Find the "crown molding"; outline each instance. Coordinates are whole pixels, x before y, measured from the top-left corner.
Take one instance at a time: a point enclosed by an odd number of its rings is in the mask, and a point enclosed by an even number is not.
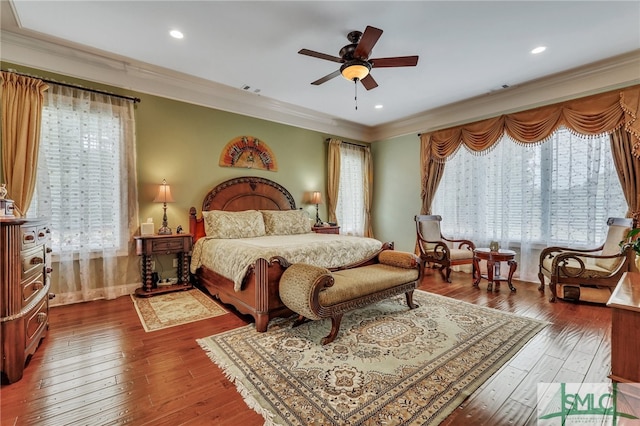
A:
[[[164,68],[65,42],[59,42],[3,30],[0,34],[1,44],[0,59],[11,63],[142,93],[158,96],[297,127],[361,141],[367,133],[367,127],[301,107],[264,97],[235,88]]]
[[[378,141],[412,133],[423,133],[481,120],[488,118],[600,93],[640,83],[640,49],[627,54],[621,55],[523,84],[472,98],[414,115],[410,117],[370,129],[370,137],[374,140]]]
[[[640,50],[635,51],[530,82],[423,112],[397,121],[374,127],[364,126],[328,115],[185,74],[67,42],[21,30],[11,31],[3,29],[0,33],[0,60],[20,65],[146,94],[153,95],[315,131],[330,135],[363,142],[373,142],[410,134],[426,132],[549,104],[640,83]]]

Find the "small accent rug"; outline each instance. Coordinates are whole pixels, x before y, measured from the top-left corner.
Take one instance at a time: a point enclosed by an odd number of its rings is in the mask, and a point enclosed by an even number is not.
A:
[[[272,320],[266,333],[257,333],[253,324],[198,340],[200,345],[236,386],[248,405],[264,417],[267,424],[290,425],[436,425],[444,419],[548,323],[416,290],[413,298],[420,308],[409,310],[403,295],[345,314],[336,341],[324,346],[319,344],[321,338],[327,335],[331,327],[330,320],[313,321],[291,329],[294,318]]]
[[[131,295],[136,311],[146,332],[154,331],[214,317],[225,314],[228,312],[209,297],[197,289],[191,289],[191,290],[172,292],[144,298]]]

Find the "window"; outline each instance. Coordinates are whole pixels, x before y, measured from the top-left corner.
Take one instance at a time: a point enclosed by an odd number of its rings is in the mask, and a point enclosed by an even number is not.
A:
[[[339,191],[336,209],[336,216],[341,228],[340,229],[341,234],[363,236],[365,229],[365,197],[364,190],[365,186],[364,182],[365,170],[365,148],[343,143],[340,150],[340,174]]]
[[[53,85],[46,94],[42,116],[41,135],[36,188],[36,192],[29,215],[49,217],[52,231],[52,246],[54,253],[113,252],[126,250],[129,238],[128,204],[127,200],[129,168],[127,164],[128,150],[133,150],[132,131],[132,115],[129,101],[74,88]]]
[[[535,145],[520,145],[505,137],[488,153],[476,156],[463,148],[448,161],[434,201],[433,212],[443,216],[442,233],[473,240],[478,246],[486,246],[492,240],[499,241],[503,248],[511,247],[521,251],[521,262],[528,264],[518,267],[522,279],[536,280],[538,259],[531,250],[548,245],[565,245],[595,247],[604,241],[607,232],[606,219],[611,216],[624,216],[627,207],[611,154],[609,136],[587,137],[573,134],[564,128],[554,133],[549,141]]]

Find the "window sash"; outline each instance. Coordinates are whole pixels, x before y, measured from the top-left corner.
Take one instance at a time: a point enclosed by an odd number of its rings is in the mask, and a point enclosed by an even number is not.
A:
[[[531,244],[550,245],[594,246],[603,242],[607,233],[606,219],[611,216],[624,216],[627,206],[614,166],[608,135],[588,137],[573,134],[562,127],[544,144],[520,146],[504,136],[491,152],[479,156],[462,149],[449,160],[434,200],[433,212],[443,216],[442,232],[473,240],[481,244],[494,240],[516,245],[524,241]]]
[[[78,89],[55,90],[60,86],[54,86],[46,97],[42,115],[41,137],[36,190],[30,215],[47,217],[51,224],[53,253],[112,252],[127,253],[128,225],[126,202],[127,186],[125,128],[127,119],[117,102],[112,104],[110,96],[100,96]]]

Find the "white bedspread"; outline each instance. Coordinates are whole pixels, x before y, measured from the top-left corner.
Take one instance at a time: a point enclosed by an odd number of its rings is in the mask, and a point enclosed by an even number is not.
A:
[[[382,246],[382,242],[371,238],[367,238],[332,234],[312,233],[282,236],[265,236],[252,238],[234,239],[215,239],[207,237],[200,238],[194,246],[190,267],[192,274],[202,265],[233,281],[235,291],[239,291],[248,269],[257,259],[262,258],[268,260],[274,256],[280,256],[292,263],[307,263],[321,267],[332,268],[344,266],[373,256]]]

